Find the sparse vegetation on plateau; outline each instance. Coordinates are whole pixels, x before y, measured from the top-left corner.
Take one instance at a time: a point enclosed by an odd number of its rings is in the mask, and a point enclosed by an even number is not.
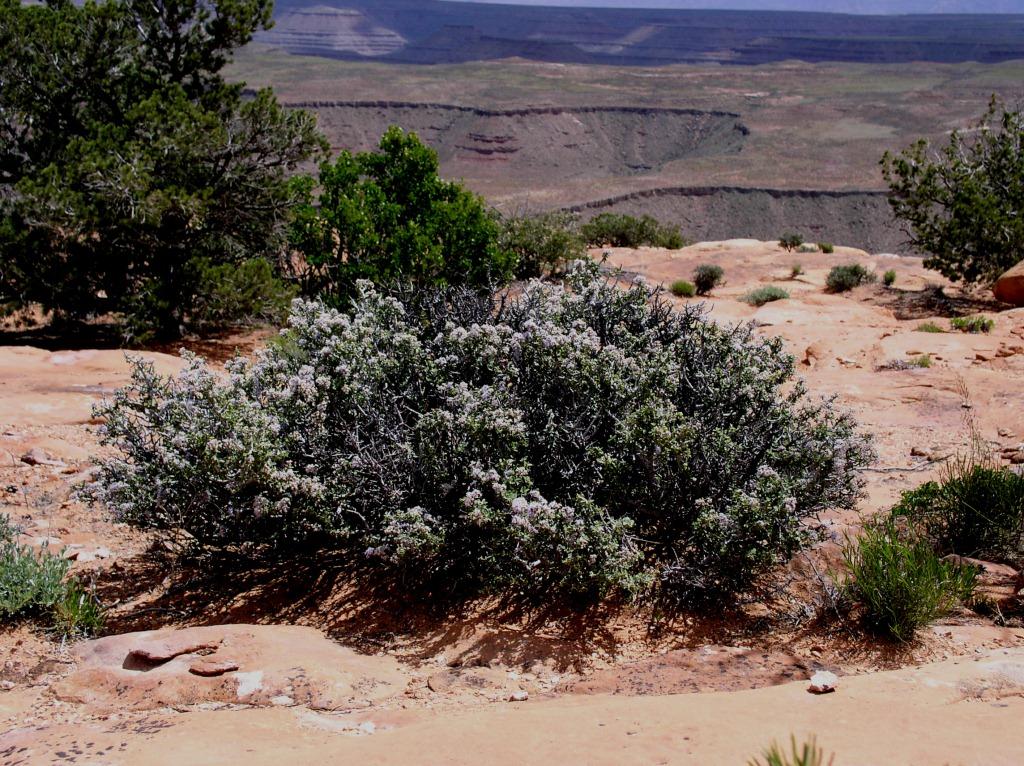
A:
[[[675,280],[670,286],[670,292],[677,297],[693,297],[697,295],[697,289],[694,284],[686,280]]]
[[[896,271],[891,269],[884,272],[882,281],[885,287],[890,287],[894,285],[896,281],[897,277]]]
[[[932,357],[928,354],[920,354],[907,359],[892,359],[876,368],[880,371],[898,371],[923,368],[930,368],[932,365]]]
[[[962,332],[974,334],[991,332],[995,325],[994,320],[983,316],[974,316],[970,317],[954,317],[950,322],[952,329]]]
[[[790,297],[788,292],[784,289],[774,285],[767,285],[755,289],[745,294],[740,300],[754,306],[761,306],[771,302],[787,299]]]
[[[195,359],[178,379],[165,380],[137,361],[132,384],[96,411],[105,421],[104,440],[122,452],[103,463],[91,496],[134,526],[163,531],[206,551],[290,552],[295,548],[337,551],[401,577],[405,586],[470,593],[482,590],[550,597],[596,598],[609,593],[656,592],[678,598],[728,597],[804,546],[812,532],[805,522],[824,508],[849,507],[860,492],[857,471],[873,454],[847,415],[808,397],[780,340],[759,338],[748,326],[723,327],[706,319],[699,305],[676,311],[640,282],[623,291],[587,260],[570,273],[565,288],[536,282],[497,301],[467,288],[411,292],[389,297],[363,282],[345,313],[314,303],[297,303],[287,332],[253,361],[232,361],[226,380]]]
[[[876,275],[860,264],[853,263],[833,267],[829,272],[826,279],[826,288],[828,292],[837,293],[846,292],[858,286],[875,281]]]
[[[587,243],[593,247],[609,246],[634,248],[644,246],[678,249],[684,247],[686,242],[678,228],[663,224],[648,215],[637,217],[624,214],[602,213],[582,225],[582,234]]]
[[[946,332],[942,327],[931,321],[923,322],[915,328],[917,332],[934,333],[942,333]]]
[[[941,560],[927,541],[900,529],[891,519],[883,523],[869,526],[857,540],[848,540],[843,550],[844,561],[850,577],[842,585],[845,596],[860,606],[865,624],[870,630],[899,641],[910,641],[917,630],[949,612],[973,594],[977,573],[975,568]]]
[[[46,627],[66,636],[94,633],[102,626],[103,618],[102,609],[92,595],[70,572],[71,562],[45,548],[37,552],[17,540],[17,531],[12,525],[8,516],[2,515],[0,519],[0,617],[5,621],[27,618],[40,619]]]
[[[724,271],[722,267],[714,264],[702,264],[695,269],[693,276],[693,283],[696,289],[698,295],[704,296],[709,294],[712,290],[724,283]]]
[[[946,146],[935,153],[923,139],[896,156],[886,153],[882,159],[883,172],[891,191],[890,203],[897,218],[904,222],[912,245],[918,250],[930,254],[923,264],[952,280],[989,283],[1018,262],[1024,249],[1024,113],[1006,108],[993,98],[988,111],[972,131],[953,131]]]
[[[797,249],[804,244],[804,240],[801,235],[793,233],[787,233],[782,236],[779,241],[780,246],[787,251],[792,251]]]
[[[798,263],[791,266],[790,275],[790,279],[794,280],[805,273],[803,265]]]
[[[520,278],[530,278],[561,273],[570,262],[587,257],[586,243],[579,230],[579,225],[575,217],[565,213],[546,213],[542,214],[509,216],[501,220],[500,246],[503,250],[513,255],[516,261],[516,276]]]
[[[805,742],[798,744],[795,736],[791,736],[790,748],[788,751],[777,743],[773,743],[763,754],[764,761],[755,758],[749,762],[749,766],[831,766],[834,762],[834,756],[830,757],[826,762],[823,748],[817,745],[816,738],[812,736]]]
[[[948,464],[939,480],[928,482],[915,489],[903,493],[900,501],[892,510],[894,517],[905,519],[927,539],[939,554],[954,554],[1010,563],[1016,566],[1024,565],[1024,477],[1005,467],[977,457],[960,457]]]

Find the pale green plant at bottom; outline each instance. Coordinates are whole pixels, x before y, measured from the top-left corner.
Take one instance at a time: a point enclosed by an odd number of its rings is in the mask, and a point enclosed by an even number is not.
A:
[[[825,761],[824,750],[817,745],[816,739],[813,735],[799,746],[795,736],[791,736],[791,742],[789,751],[782,748],[778,743],[774,743],[763,752],[764,762],[754,757],[747,766],[832,766],[835,759],[833,754]]]

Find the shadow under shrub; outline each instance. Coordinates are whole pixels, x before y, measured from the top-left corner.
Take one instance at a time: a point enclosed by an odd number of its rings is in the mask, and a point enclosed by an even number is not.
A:
[[[330,549],[373,562],[413,586],[574,598],[637,594],[652,587],[671,597],[726,596],[750,585],[761,572],[795,553],[812,535],[806,520],[827,507],[850,507],[859,493],[858,471],[872,453],[848,416],[807,395],[780,340],[759,338],[749,326],[723,327],[708,321],[699,306],[674,311],[660,294],[636,283],[623,291],[587,260],[571,270],[564,287],[531,282],[514,296],[451,288],[386,295],[362,282],[347,313],[312,302],[295,302],[289,328],[253,361],[232,361],[225,379],[194,358],[177,379],[163,379],[145,362],[135,361],[132,383],[98,408],[106,443],[120,447],[121,457],[107,460],[89,494],[131,525],[170,532],[187,545],[213,550]]]

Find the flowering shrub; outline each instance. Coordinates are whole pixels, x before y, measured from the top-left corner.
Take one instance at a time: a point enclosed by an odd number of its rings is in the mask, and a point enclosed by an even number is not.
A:
[[[621,290],[589,261],[572,268],[564,287],[532,282],[518,294],[484,295],[462,287],[388,295],[362,282],[347,313],[297,300],[287,330],[252,361],[234,360],[223,378],[195,357],[177,379],[161,379],[146,362],[135,362],[133,383],[97,409],[106,422],[104,439],[123,454],[104,463],[90,494],[130,524],[174,533],[190,544],[211,549],[308,547],[346,550],[419,585],[591,598],[614,592],[634,595],[650,587],[681,597],[733,593],[804,545],[810,533],[805,520],[829,506],[850,507],[859,491],[856,473],[872,453],[847,416],[807,396],[779,339],[759,339],[748,326],[722,327],[707,320],[699,306],[674,311],[659,294],[638,283]]]

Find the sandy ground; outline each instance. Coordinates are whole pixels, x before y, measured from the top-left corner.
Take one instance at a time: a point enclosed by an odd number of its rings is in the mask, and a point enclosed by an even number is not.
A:
[[[92,644],[63,647],[22,625],[0,631],[0,764],[51,763],[107,764],[336,762],[389,763],[744,763],[772,741],[814,733],[838,763],[1005,764],[1024,762],[1024,736],[1018,731],[1024,696],[1024,628],[1013,617],[999,625],[966,609],[938,623],[913,646],[892,647],[864,641],[849,627],[820,620],[819,576],[842,540],[866,515],[886,509],[902,491],[938,474],[947,459],[968,448],[972,428],[1008,463],[1024,450],[1024,309],[1011,310],[950,288],[941,300],[926,288],[943,282],[916,259],[875,256],[841,247],[833,254],[783,252],[774,244],[745,240],[701,244],[681,250],[610,250],[609,262],[657,284],[689,277],[698,263],[722,264],[728,281],[705,303],[716,321],[754,321],[761,332],[784,337],[810,390],[837,395],[876,439],[879,461],[866,472],[867,494],[858,511],[830,516],[834,539],[789,567],[793,583],[769,605],[751,603],[725,617],[682,616],[653,626],[648,614],[604,608],[582,615],[519,612],[491,602],[472,605],[456,614],[430,614],[361,593],[323,571],[252,572],[211,587],[209,576],[161,563],[148,538],[82,506],[73,496],[98,450],[91,403],[127,380],[127,364],[119,351],[46,351],[24,347],[0,347],[0,509],[24,527],[29,543],[69,548],[81,575],[93,579],[110,608],[110,633],[178,626],[187,645],[196,625],[258,623],[205,649],[191,646],[159,670],[135,667],[128,658],[151,634],[121,637],[101,652]],[[824,294],[824,278],[831,265],[853,261],[898,274],[894,289],[868,285],[842,296]],[[991,334],[927,333],[915,329],[926,320],[948,329],[950,314],[980,312],[997,320]],[[765,282],[787,289],[792,298],[755,309],[738,299]],[[807,693],[807,676],[822,668],[840,675],[839,691],[822,697]],[[197,680],[188,668],[205,658],[239,666],[210,682]],[[146,354],[160,370],[171,373],[182,364],[173,354]],[[926,354],[933,366],[900,370],[878,368]],[[273,623],[310,626],[298,637]],[[343,656],[335,640],[359,653]],[[42,462],[21,459],[34,449]],[[805,272],[791,279],[796,262]]]

